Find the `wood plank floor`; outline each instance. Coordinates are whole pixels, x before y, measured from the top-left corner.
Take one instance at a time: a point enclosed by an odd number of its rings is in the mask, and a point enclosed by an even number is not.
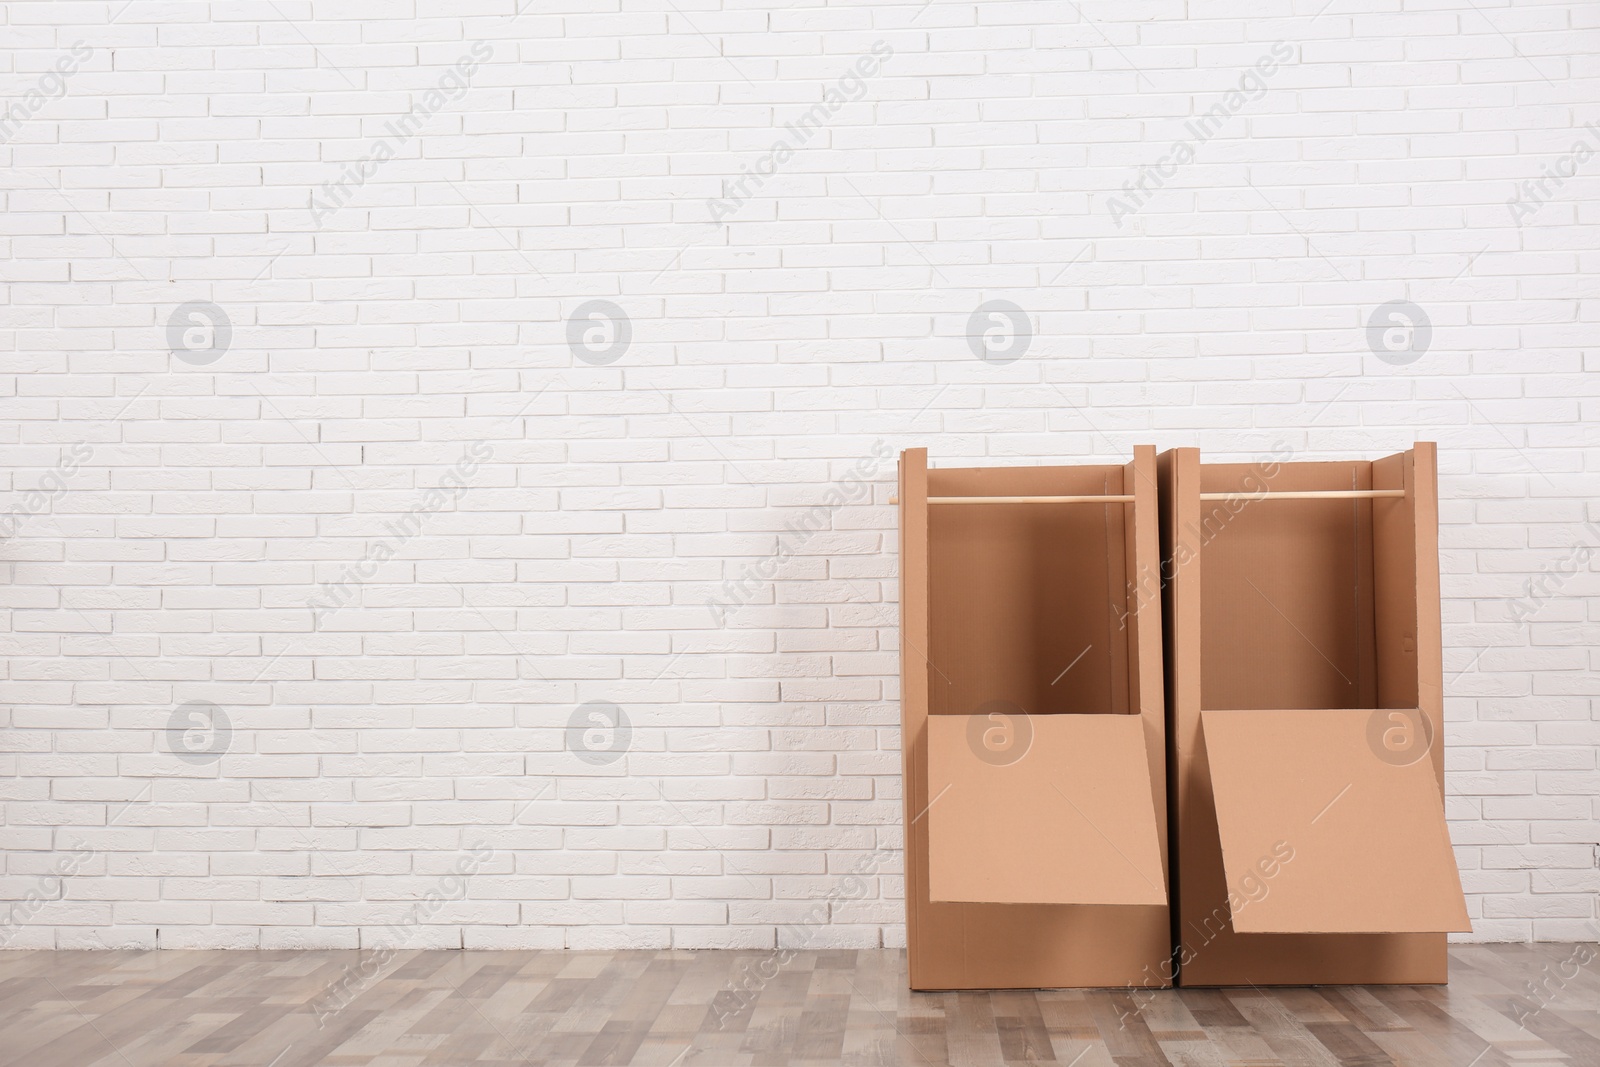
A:
[[[904,954],[898,951],[740,952],[357,952],[318,951],[0,952],[0,1063],[38,1067],[242,1067],[482,1065],[656,1065],[663,1067],[842,1064],[971,1065],[1053,1063],[1075,1067],[1385,1067],[1600,1067],[1600,949],[1586,945],[1455,946],[1449,987],[1346,987],[1164,991],[1136,1003],[1125,990],[911,994],[904,986]]]

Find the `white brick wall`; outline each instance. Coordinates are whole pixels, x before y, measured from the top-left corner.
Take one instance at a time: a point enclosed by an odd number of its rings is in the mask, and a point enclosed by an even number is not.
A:
[[[0,128],[0,490],[2,896],[13,902],[0,939],[10,946],[712,946],[794,944],[901,944],[899,843],[893,463],[874,454],[925,444],[939,462],[1109,461],[1142,441],[1243,459],[1284,440],[1303,458],[1384,454],[1423,438],[1440,442],[1452,825],[1479,939],[1594,937],[1600,793],[1596,584],[1600,475],[1600,198],[1600,11],[1593,4],[1365,1],[748,4],[507,0],[175,4],[41,0],[0,4],[7,124]],[[1433,335],[1392,362],[1369,351],[1368,318],[1396,299],[1421,306]],[[968,321],[987,300],[1015,304],[1025,331],[978,359]],[[630,338],[603,317],[567,321],[592,299],[621,308]],[[614,704],[632,732],[598,731],[568,750]]]

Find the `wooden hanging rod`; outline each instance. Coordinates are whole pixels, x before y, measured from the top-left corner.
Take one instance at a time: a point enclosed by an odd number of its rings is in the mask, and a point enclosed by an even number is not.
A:
[[[1259,493],[1244,491],[1230,493],[1201,493],[1201,501],[1223,501],[1239,498],[1259,499],[1266,497],[1277,499],[1347,499],[1403,498],[1407,495],[1404,489],[1384,489],[1380,490],[1274,491]],[[1082,503],[1132,503],[1136,498],[1131,495],[1074,495],[1070,496],[979,496],[927,497],[928,504],[977,504]],[[899,504],[899,496],[891,496],[889,504]]]
[[[1402,489],[1374,490],[1306,491],[1270,491],[1263,493],[1244,491],[1228,493],[1202,493],[1199,498],[1203,501],[1223,501],[1243,497],[1253,499],[1271,498],[1280,499],[1359,499],[1382,498],[1402,498],[1406,496],[1406,491]]]
[[[1036,503],[1132,503],[1135,498],[1131,495],[1070,495],[1068,496],[976,496],[928,497],[928,504],[1013,504]]]

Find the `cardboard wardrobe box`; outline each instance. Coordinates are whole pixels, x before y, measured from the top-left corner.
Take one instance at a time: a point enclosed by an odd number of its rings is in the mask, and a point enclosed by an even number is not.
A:
[[[1175,949],[1179,985],[1442,983],[1447,979],[1446,932],[1471,929],[1443,812],[1442,679],[1435,447],[1420,442],[1407,452],[1368,462],[1284,462],[1276,456],[1250,464],[1207,464],[1192,447],[1163,452],[1159,458],[1167,666]]]
[[[1167,902],[1165,770],[1155,449],[1141,446],[1127,465],[928,469],[926,449],[906,450],[900,460],[902,701],[907,931],[910,987],[916,990],[1120,986],[1161,981],[1171,950]]]

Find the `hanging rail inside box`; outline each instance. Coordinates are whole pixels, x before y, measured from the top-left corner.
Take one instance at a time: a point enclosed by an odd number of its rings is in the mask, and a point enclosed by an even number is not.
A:
[[[1404,498],[1407,492],[1401,488],[1372,490],[1286,491],[1218,493],[1201,493],[1201,501],[1224,501],[1238,498],[1259,499],[1351,499]],[[1131,495],[1108,495],[1094,494],[1059,496],[948,496],[927,498],[928,504],[999,504],[1132,503],[1135,498]],[[898,504],[898,497],[891,497],[890,504]]]

